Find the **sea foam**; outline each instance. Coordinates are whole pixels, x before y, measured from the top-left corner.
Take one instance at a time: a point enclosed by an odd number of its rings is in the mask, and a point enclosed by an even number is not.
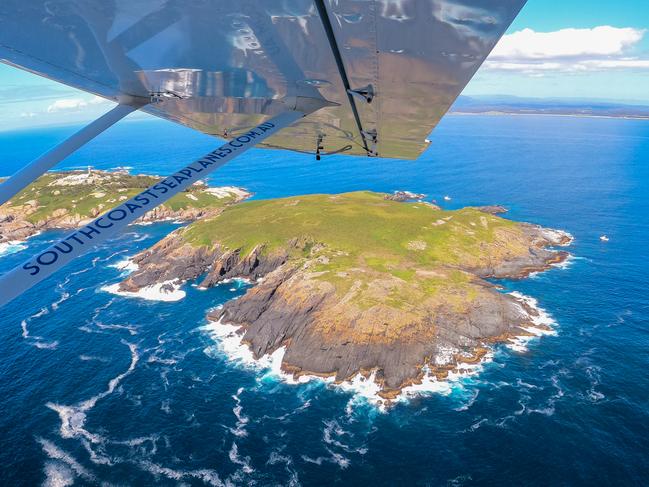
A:
[[[125,297],[134,298],[138,298],[153,301],[175,302],[183,299],[186,295],[185,291],[181,290],[179,286],[173,284],[173,281],[167,281],[142,288],[136,292],[123,291],[119,289],[120,283],[104,286],[100,290]],[[171,286],[172,290],[166,290],[161,288],[168,285]]]
[[[99,435],[92,433],[85,429],[85,425],[87,414],[96,404],[100,400],[107,396],[111,395],[119,385],[121,381],[133,372],[139,360],[139,355],[136,345],[125,341],[121,342],[130,348],[131,360],[129,366],[126,371],[118,375],[109,381],[106,390],[74,405],[65,405],[49,402],[45,406],[58,413],[61,423],[60,430],[60,436],[65,439],[70,438],[79,438],[93,444],[103,443],[103,438]]]
[[[521,353],[528,351],[528,344],[532,341],[546,335],[557,335],[555,328],[558,324],[543,308],[539,307],[537,300],[531,297],[522,294],[518,292],[509,293],[520,303],[519,308],[520,312],[526,314],[529,318],[531,322],[531,326],[522,327],[525,331],[530,333],[530,336],[523,336],[513,337],[508,340],[507,347],[512,350]],[[533,311],[530,313],[526,311],[523,305]]]
[[[126,273],[130,273],[138,270],[138,265],[134,262],[133,262],[131,258],[126,258],[124,259],[112,264],[109,264],[108,267],[117,269]]]
[[[0,257],[5,256],[3,255],[8,255],[19,252],[27,248],[27,246],[24,242],[20,241],[9,241],[0,243]]]

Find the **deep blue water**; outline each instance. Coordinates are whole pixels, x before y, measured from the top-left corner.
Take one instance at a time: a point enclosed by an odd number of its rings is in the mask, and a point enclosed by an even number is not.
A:
[[[311,156],[255,150],[218,171],[211,182],[249,187],[260,198],[319,192],[409,189],[440,200],[443,195],[453,196],[449,208],[471,204],[502,204],[510,208],[509,217],[567,230],[575,236],[571,266],[506,286],[534,297],[558,322],[558,334],[533,342],[525,354],[502,349],[480,375],[456,386],[450,395],[435,394],[398,405],[385,414],[324,384],[288,385],[267,374],[230,363],[203,327],[206,310],[246,291],[230,283],[202,293],[187,285],[185,301],[158,303],[122,298],[99,290],[119,280],[120,271],[109,266],[151,245],[174,227],[170,224],[132,227],[128,234],[84,257],[0,311],[0,485],[34,485],[46,481],[77,484],[302,485],[633,485],[646,484],[649,473],[649,182],[649,122],[567,117],[447,117],[434,133],[432,146],[417,162],[332,156],[317,163]],[[61,166],[132,166],[134,172],[168,173],[216,146],[214,139],[161,121],[122,122]],[[73,131],[73,127],[0,134],[0,174],[8,174]],[[48,232],[32,239],[23,251],[0,257],[0,273],[16,265],[57,236]],[[610,236],[608,244],[598,241],[603,232]]]

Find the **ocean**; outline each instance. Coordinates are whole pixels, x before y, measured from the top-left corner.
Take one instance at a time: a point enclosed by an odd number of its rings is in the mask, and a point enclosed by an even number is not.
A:
[[[205,320],[207,310],[245,293],[248,284],[233,281],[204,292],[186,284],[186,298],[176,302],[154,302],[117,296],[103,290],[126,272],[119,264],[161,238],[178,225],[169,222],[136,227],[47,280],[0,311],[0,485],[335,485],[642,485],[649,476],[649,190],[649,122],[618,119],[524,116],[447,116],[432,135],[429,150],[417,161],[385,160],[340,156],[322,158],[279,151],[253,150],[213,174],[211,184],[245,186],[258,198],[367,189],[378,191],[407,190],[428,195],[447,208],[498,203],[510,209],[507,217],[565,230],[575,237],[569,264],[525,280],[503,282],[505,289],[533,297],[555,322],[556,334],[531,341],[523,352],[500,346],[480,373],[400,403],[384,412],[359,395],[318,381],[301,384],[286,384],[274,371],[235,361]],[[126,121],[117,125],[61,164],[60,168],[128,166],[132,172],[168,174],[218,145],[214,139],[163,121]],[[74,131],[74,126],[0,133],[0,175],[7,175]],[[6,271],[57,238],[61,232],[45,232],[22,244],[2,249],[0,272]]]

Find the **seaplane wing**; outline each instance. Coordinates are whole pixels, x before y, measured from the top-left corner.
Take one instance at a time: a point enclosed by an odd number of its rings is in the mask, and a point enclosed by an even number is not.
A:
[[[0,307],[89,250],[108,241],[129,225],[255,145],[326,154],[339,153],[414,159],[426,148],[426,138],[490,52],[526,0],[218,0],[3,0],[0,4],[0,58],[9,64],[118,102],[117,106],[26,166],[0,184],[0,205],[78,148],[134,110],[142,110],[230,141],[98,217],[0,277]]]
[[[427,136],[463,89],[526,1],[522,0],[136,0],[3,0],[0,6],[0,60],[56,81],[117,101],[126,95],[155,101],[140,108],[149,113],[221,137],[235,136],[288,109],[287,98],[321,96],[331,103],[267,139],[261,146],[313,152],[320,146],[323,153],[365,154],[405,159],[414,159],[425,149]]]

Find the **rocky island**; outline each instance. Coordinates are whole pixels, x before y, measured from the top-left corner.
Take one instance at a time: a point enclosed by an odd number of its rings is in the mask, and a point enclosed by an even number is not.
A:
[[[390,402],[404,389],[428,380],[441,380],[486,356],[492,345],[548,331],[539,319],[539,311],[524,297],[500,292],[492,279],[522,278],[565,260],[569,254],[552,247],[569,245],[571,238],[567,233],[498,217],[504,207],[467,208],[449,211],[404,193],[393,196],[370,192],[353,192],[250,201],[228,206],[217,214],[208,215],[177,231],[132,259],[137,269],[118,286],[123,293],[133,293],[164,283],[177,287],[190,280],[205,289],[238,277],[255,283],[242,297],[210,311],[208,318],[218,326],[236,326],[236,334],[257,359],[282,350],[281,369],[295,378],[316,376],[342,383],[360,377],[377,385],[381,399]]]
[[[132,175],[123,170],[107,171],[89,169],[72,171],[48,172],[5,204],[0,207],[0,245],[23,240],[43,231],[53,229],[71,229],[83,226],[105,211],[134,196],[163,178],[149,175]],[[205,216],[218,214],[225,206],[241,201],[251,195],[240,188],[228,187],[213,188],[203,184],[193,186],[187,191],[175,196],[165,203],[145,215],[139,222],[151,222],[165,220],[175,220],[190,221]]]
[[[134,270],[125,280],[106,289],[123,295],[172,300],[185,296],[177,289],[190,280],[207,289],[232,279],[245,279],[254,284],[245,295],[209,312],[208,319],[219,327],[234,327],[234,333],[256,359],[282,352],[281,370],[295,379],[317,376],[341,383],[360,378],[375,385],[382,400],[390,402],[403,390],[427,380],[441,380],[483,359],[492,345],[547,332],[537,308],[526,297],[500,292],[493,279],[522,278],[565,260],[568,254],[553,247],[568,245],[572,239],[567,233],[501,218],[502,206],[471,207],[450,211],[424,201],[425,196],[404,191],[387,194],[368,192],[300,196],[280,199],[241,202],[251,196],[243,189],[231,187],[214,188],[198,183],[141,218],[141,223],[172,219],[192,222],[131,259]],[[103,212],[158,181],[157,176],[90,170],[47,173],[0,208],[0,245],[20,241],[47,229],[78,228]]]

